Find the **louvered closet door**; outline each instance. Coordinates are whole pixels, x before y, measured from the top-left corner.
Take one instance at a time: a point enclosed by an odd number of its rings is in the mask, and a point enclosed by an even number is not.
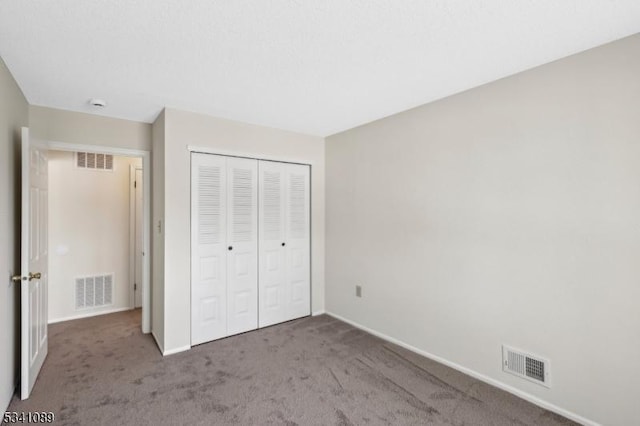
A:
[[[286,164],[267,161],[259,161],[260,185],[260,204],[259,208],[260,226],[260,234],[259,243],[260,259],[259,266],[260,270],[259,293],[259,326],[263,327],[285,321],[287,317],[287,309],[288,289],[286,279],[286,255],[285,234],[285,203],[286,195],[285,190]]]
[[[227,336],[227,270],[227,201],[226,158],[221,156],[192,153],[192,183],[191,230],[192,252],[191,278],[192,316],[191,339],[193,345]]]
[[[258,328],[258,205],[257,201],[258,165],[258,160],[227,157],[228,212],[227,231],[227,336]]]
[[[286,268],[287,298],[286,305],[287,311],[285,320],[289,320],[310,315],[310,166],[287,164],[285,180],[286,184],[286,213],[285,217],[286,227]]]

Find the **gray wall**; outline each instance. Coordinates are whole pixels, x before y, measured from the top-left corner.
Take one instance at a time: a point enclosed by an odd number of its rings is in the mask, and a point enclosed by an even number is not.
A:
[[[11,283],[11,276],[20,273],[20,200],[20,128],[28,125],[28,104],[23,94],[0,57],[0,408],[2,413],[6,409],[13,394],[19,371],[19,349],[20,345],[19,330],[19,297],[20,285]]]
[[[32,136],[36,138],[65,143],[98,145],[119,148],[146,150],[151,151],[151,124],[126,120],[37,106],[31,105],[29,109],[29,124]]]
[[[164,349],[169,352],[187,349],[190,345],[191,300],[190,295],[190,153],[186,146],[193,145],[213,150],[219,153],[308,163],[312,163],[312,227],[311,231],[312,241],[312,312],[324,311],[324,239],[325,235],[324,200],[324,154],[324,142],[322,138],[216,118],[204,115],[170,109],[165,109],[165,133],[164,140],[165,158],[163,171],[154,164],[154,173],[164,173],[164,217],[163,230],[165,263],[164,268]]]
[[[637,424],[640,420],[637,408],[640,346],[640,34],[327,138],[326,145],[327,207],[326,284],[327,310],[583,417],[609,425]],[[552,387],[548,389],[501,372],[501,346],[503,342],[551,359]],[[355,298],[354,285],[363,285],[363,298]]]

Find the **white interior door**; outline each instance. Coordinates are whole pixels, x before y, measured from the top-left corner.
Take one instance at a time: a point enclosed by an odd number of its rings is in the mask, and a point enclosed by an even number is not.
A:
[[[260,234],[259,241],[259,272],[259,326],[263,327],[285,321],[287,317],[286,299],[287,301],[285,222],[285,210],[286,188],[285,181],[287,164],[268,161],[259,161],[259,190],[260,194],[259,209]]]
[[[141,168],[135,168],[135,220],[134,265],[134,305],[137,309],[142,306],[143,296],[143,250],[144,252],[143,230],[143,173]]]
[[[227,206],[228,210],[227,235],[227,335],[232,335],[256,329],[258,325],[258,234],[257,194],[258,171],[257,160],[227,157]]]
[[[287,309],[286,320],[298,318],[310,315],[310,171],[310,167],[305,165],[286,164],[286,214],[285,218],[286,226],[286,274],[287,298],[286,305]]]
[[[192,315],[191,340],[194,345],[227,336],[227,292],[226,288],[227,216],[227,189],[226,158],[221,156],[193,153],[191,168],[192,174],[191,189],[191,238],[192,252],[191,279]]]
[[[47,152],[30,144],[28,128],[22,128],[22,173],[21,264],[21,399],[28,399],[48,351],[48,330],[47,326],[48,302],[48,174]]]

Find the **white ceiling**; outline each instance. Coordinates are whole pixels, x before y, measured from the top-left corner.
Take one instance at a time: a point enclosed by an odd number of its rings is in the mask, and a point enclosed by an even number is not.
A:
[[[640,0],[200,0],[196,1],[164,0],[1,0],[0,5],[0,53],[31,104],[152,122],[164,106],[193,111],[220,117],[323,136],[357,126],[640,31]],[[86,103],[93,96],[107,99],[108,107],[98,112]]]

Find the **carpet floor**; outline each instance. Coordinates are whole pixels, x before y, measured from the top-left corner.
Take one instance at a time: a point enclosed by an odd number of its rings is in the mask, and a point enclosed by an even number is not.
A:
[[[301,319],[198,346],[189,351],[162,358],[151,335],[143,335],[140,330],[140,311],[136,310],[55,324],[49,327],[49,353],[30,398],[24,402],[14,397],[8,411],[53,411],[56,416],[56,424],[77,425],[228,425],[426,425],[571,425],[575,423],[470,377],[382,340],[326,315]]]

